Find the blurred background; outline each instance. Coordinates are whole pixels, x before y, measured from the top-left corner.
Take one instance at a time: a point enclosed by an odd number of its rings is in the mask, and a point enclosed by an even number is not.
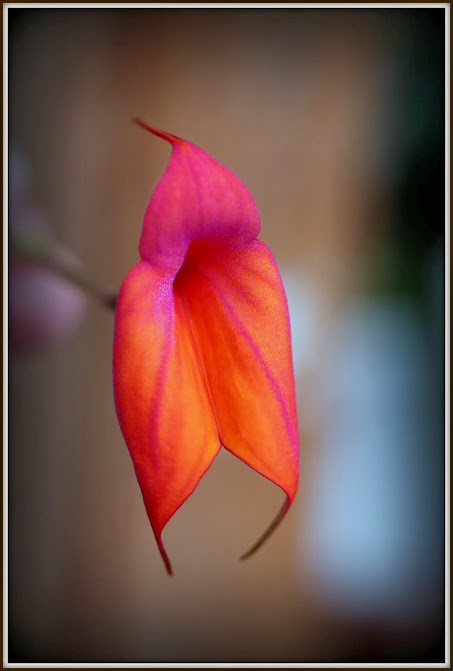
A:
[[[131,462],[115,417],[111,378],[113,311],[89,297],[50,294],[31,279],[34,312],[50,322],[63,308],[73,313],[58,336],[16,349],[13,340],[15,298],[10,257],[9,460],[9,662],[442,662],[444,658],[444,400],[445,178],[444,95],[445,14],[443,9],[228,10],[208,9],[9,9],[9,142],[23,152],[13,185],[10,163],[10,227],[26,212],[39,210],[48,232],[84,264],[87,275],[100,285],[116,290],[136,258],[144,208],[171,152],[168,145],[130,123],[134,115],[199,145],[236,173],[252,192],[262,219],[261,239],[271,246],[287,290],[291,317],[300,429],[300,487],[295,503],[281,527],[254,557],[243,563],[237,559],[258,537],[284,501],[282,492],[224,450],[166,529],[163,537],[176,575],[167,577],[147,518]]]

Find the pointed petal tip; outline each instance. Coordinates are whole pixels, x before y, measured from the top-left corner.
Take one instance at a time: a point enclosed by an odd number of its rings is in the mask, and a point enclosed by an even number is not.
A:
[[[164,547],[160,536],[156,536],[156,539],[160,553],[165,565],[168,575],[173,576],[173,570],[169,559],[165,549]]]
[[[292,501],[289,497],[287,497],[282,507],[279,511],[274,519],[269,526],[265,531],[249,550],[244,553],[240,558],[241,561],[247,559],[256,553],[256,552],[272,534],[279,525],[285,516],[288,511]]]
[[[181,145],[185,142],[180,138],[157,128],[149,124],[144,121],[139,117],[133,117],[132,120],[135,124],[157,136],[167,141],[174,146],[177,144]]]

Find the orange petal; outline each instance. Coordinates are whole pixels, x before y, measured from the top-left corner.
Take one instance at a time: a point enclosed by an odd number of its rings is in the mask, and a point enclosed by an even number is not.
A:
[[[114,345],[114,391],[116,408],[123,436],[131,454],[147,512],[161,553],[169,573],[171,566],[162,543],[161,534],[166,523],[191,493],[219,450],[220,443],[214,417],[183,305],[173,291],[172,276],[156,272],[151,264],[141,261],[132,268],[123,282],[116,309]]]
[[[286,492],[288,499],[272,528],[282,519],[295,495],[298,481],[298,435],[288,310],[283,286],[271,252],[263,242],[253,241],[246,248],[238,249],[204,244],[192,245],[175,282],[175,290],[181,291],[192,319],[192,329],[197,347],[202,356],[204,374],[209,388],[220,439],[225,447],[262,475],[270,479]],[[267,532],[253,549],[257,548],[267,536]]]

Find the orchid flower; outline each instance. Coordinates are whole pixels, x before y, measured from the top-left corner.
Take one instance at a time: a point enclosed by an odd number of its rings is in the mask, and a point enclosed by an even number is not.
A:
[[[190,495],[222,446],[277,485],[286,493],[285,504],[270,527],[242,559],[253,553],[283,518],[295,496],[298,480],[298,434],[288,312],[285,292],[273,257],[267,246],[256,238],[261,228],[257,208],[248,190],[233,173],[193,144],[136,119],[137,124],[170,143],[173,149],[167,169],[158,183],[146,209],[139,246],[140,260],[132,267],[122,284],[116,305],[113,366],[115,404],[121,430],[129,450],[152,528],[168,573],[173,572],[161,538],[165,525]]]

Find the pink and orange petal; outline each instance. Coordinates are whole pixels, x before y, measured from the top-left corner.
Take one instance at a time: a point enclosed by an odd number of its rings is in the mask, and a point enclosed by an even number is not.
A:
[[[142,260],[133,267],[123,282],[116,309],[113,365],[115,403],[121,429],[132,458],[149,519],[168,572],[172,570],[161,539],[162,529],[195,487],[222,446],[283,489],[288,499],[278,517],[252,550],[256,549],[283,517],[295,495],[298,481],[298,435],[288,311],[283,285],[270,250],[256,238],[259,231],[259,216],[251,195],[236,176],[196,146],[139,122],[141,126],[172,143],[173,149],[169,164],[151,197],[145,216],[139,248]]]

